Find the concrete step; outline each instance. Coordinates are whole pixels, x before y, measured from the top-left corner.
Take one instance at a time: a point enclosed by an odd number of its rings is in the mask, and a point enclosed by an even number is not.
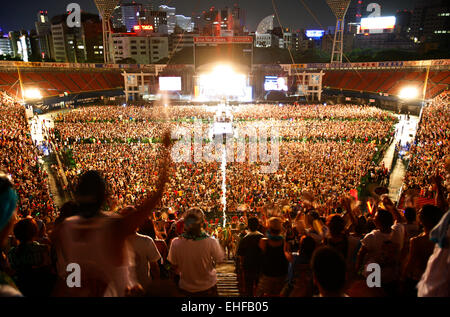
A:
[[[230,297],[236,297],[240,296],[236,272],[234,274],[234,268],[235,262],[231,260],[228,260],[223,263],[219,264],[216,269],[217,273],[217,285],[219,296]]]

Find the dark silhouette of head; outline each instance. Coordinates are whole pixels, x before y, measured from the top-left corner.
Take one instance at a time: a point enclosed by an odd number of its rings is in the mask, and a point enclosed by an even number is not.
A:
[[[191,236],[200,236],[202,232],[202,228],[204,221],[204,216],[203,211],[199,208],[194,207],[189,209],[184,217],[184,229],[187,234]]]
[[[302,236],[302,237],[300,241],[300,254],[307,255],[305,256],[311,257],[315,249],[316,245],[315,240],[311,237],[306,235]]]
[[[392,214],[388,211],[383,209],[379,209],[376,214],[375,218],[375,222],[378,228],[383,231],[389,231],[393,225],[394,221]]]
[[[67,201],[61,206],[59,215],[57,219],[55,221],[56,224],[62,223],[64,220],[72,216],[76,215],[77,204],[73,201]]]
[[[345,228],[345,222],[343,218],[339,215],[332,215],[328,217],[327,221],[327,225],[330,231],[331,236],[338,236],[343,233],[343,232]]]
[[[416,221],[416,211],[415,209],[411,207],[407,207],[404,212],[404,215],[408,223],[412,223]]]
[[[334,249],[329,247],[321,247],[314,252],[311,262],[311,269],[312,267],[315,282],[319,288],[320,292],[322,296],[339,296],[343,293],[346,283],[346,264],[342,255]]]
[[[38,226],[36,222],[33,218],[25,218],[16,223],[14,227],[14,234],[16,238],[21,244],[33,241],[37,236],[38,234]]]
[[[419,219],[426,231],[430,231],[437,225],[440,220],[442,216],[442,213],[440,209],[436,206],[427,204],[422,207],[419,213]]]
[[[78,212],[82,217],[87,218],[93,217],[99,214],[101,208],[105,202],[107,196],[106,189],[106,185],[105,181],[98,171],[91,170],[86,172],[80,176],[79,180],[78,185],[75,192],[76,200],[78,207]]]
[[[248,227],[251,232],[253,232],[257,231],[259,226],[259,222],[258,218],[254,217],[252,217],[248,219]]]

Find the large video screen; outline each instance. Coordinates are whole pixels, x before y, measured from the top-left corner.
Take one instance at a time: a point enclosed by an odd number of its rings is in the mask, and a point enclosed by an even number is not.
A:
[[[309,38],[322,38],[325,32],[324,30],[306,30],[306,36]]]
[[[378,17],[362,18],[361,21],[361,30],[362,32],[378,30],[389,29],[394,29],[396,24],[396,17],[394,16],[388,16],[384,17]]]
[[[288,91],[287,80],[288,79],[284,77],[270,76],[265,76],[264,89],[266,91]]]
[[[159,90],[162,91],[181,91],[181,77],[159,77]]]

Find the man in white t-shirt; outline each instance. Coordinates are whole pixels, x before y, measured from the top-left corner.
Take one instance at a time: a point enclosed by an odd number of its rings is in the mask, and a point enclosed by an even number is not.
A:
[[[153,278],[159,278],[159,267],[157,263],[161,258],[161,256],[152,238],[147,236],[137,233],[134,235],[129,237],[127,241],[134,253],[134,265],[130,267],[130,274],[133,279],[137,282],[145,289],[147,289],[151,283],[152,279],[152,273],[154,274]]]
[[[187,213],[184,219],[185,232],[179,237],[174,239],[171,244],[168,257],[168,261],[176,268],[180,275],[179,287],[185,295],[213,296],[217,295],[217,290],[216,286],[217,280],[215,266],[217,263],[223,261],[225,255],[223,250],[217,240],[207,235],[202,229],[204,221],[203,212],[197,208],[191,208]]]

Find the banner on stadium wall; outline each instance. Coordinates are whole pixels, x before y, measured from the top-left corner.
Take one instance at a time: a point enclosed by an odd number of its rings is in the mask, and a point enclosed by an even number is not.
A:
[[[292,64],[291,67],[291,69],[304,69],[308,67],[308,64]]]
[[[335,65],[328,63],[291,64],[276,65],[275,67],[282,67],[285,71],[292,70],[321,69],[333,69],[356,68],[370,68],[393,67],[399,68],[404,67],[418,67],[441,66],[450,66],[450,59],[443,59],[441,60],[407,61],[368,62],[362,63],[343,63],[339,65]],[[0,61],[0,67],[19,67],[23,68],[40,67],[57,68],[84,69],[88,68],[127,69],[154,69],[160,65],[148,64],[113,64],[79,63],[45,62],[2,61]],[[194,40],[198,43],[252,43],[252,37],[239,36],[237,37],[195,37]],[[161,66],[179,69],[187,67],[187,65],[161,65]]]
[[[220,44],[221,43],[253,43],[253,38],[250,36],[197,36],[199,37],[194,37],[194,43],[216,43]]]

